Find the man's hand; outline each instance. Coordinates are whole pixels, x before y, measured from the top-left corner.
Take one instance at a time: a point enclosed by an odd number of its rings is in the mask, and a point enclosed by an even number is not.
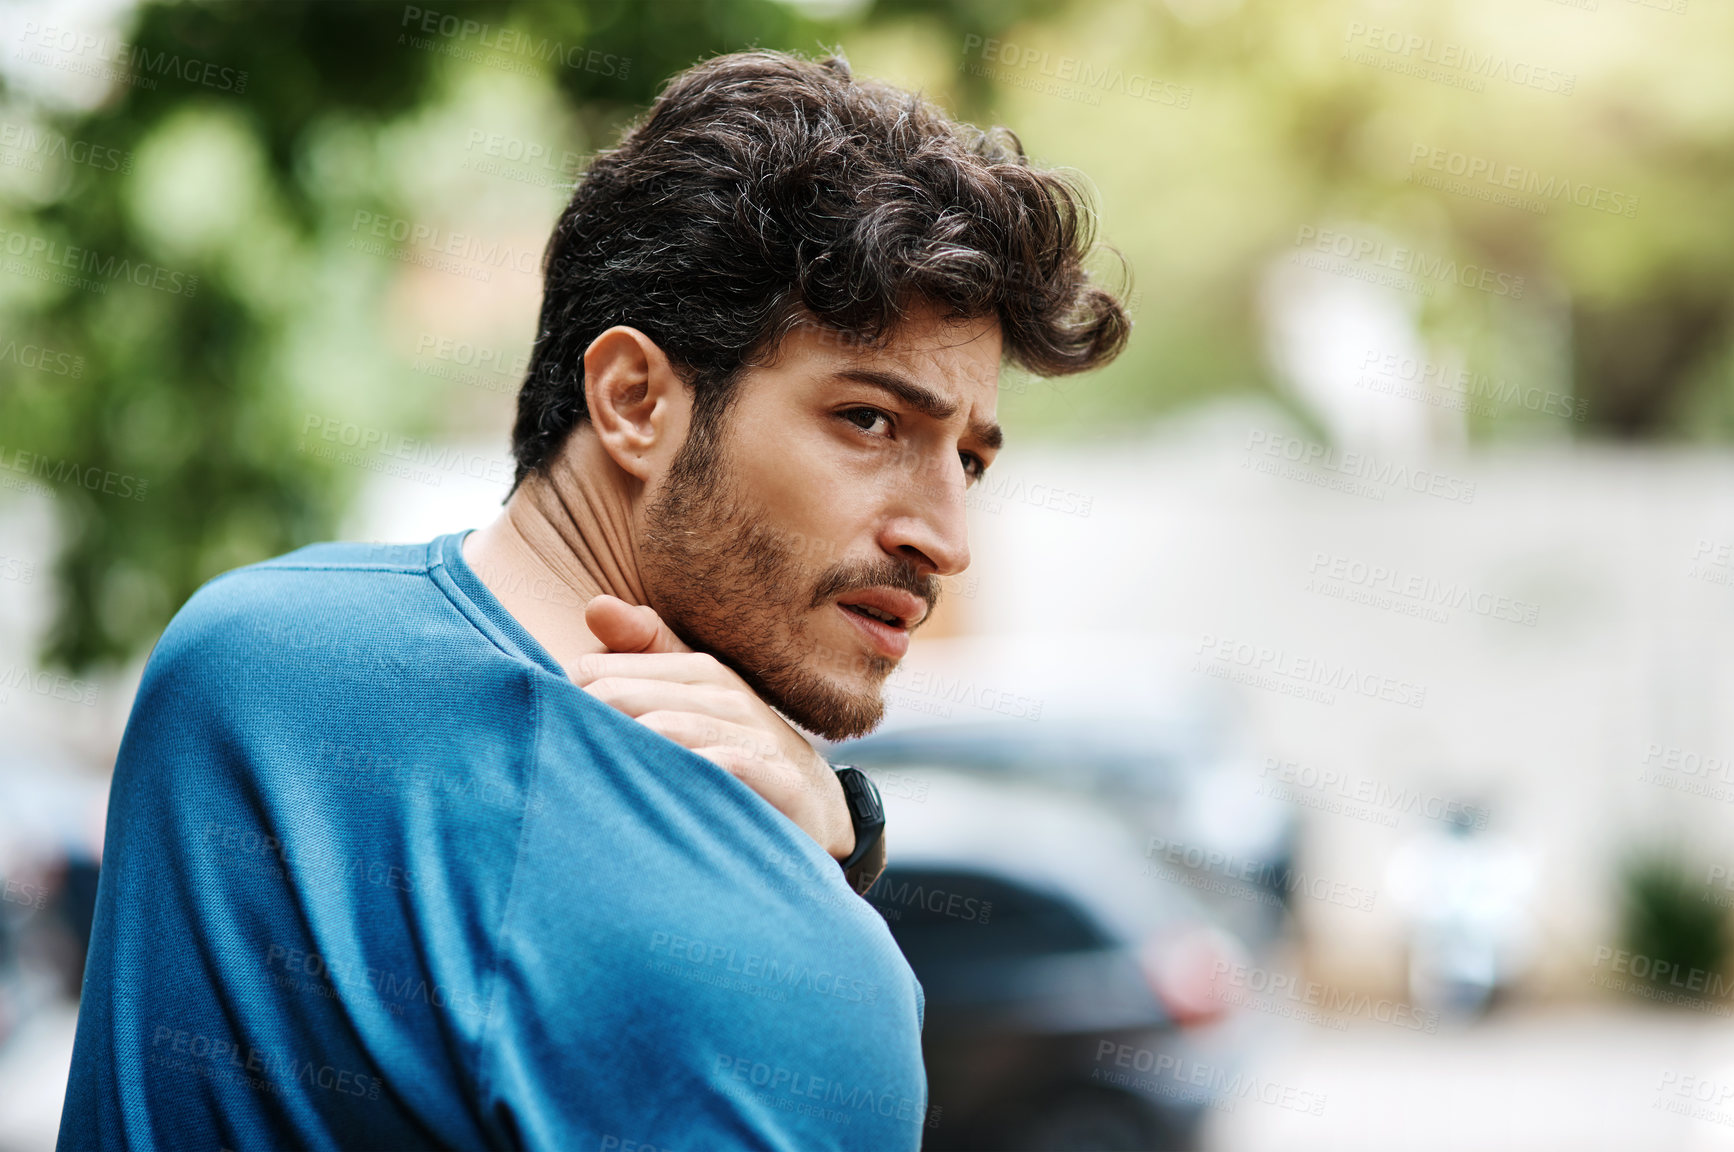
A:
[[[804,830],[835,859],[844,859],[854,850],[855,838],[845,796],[835,773],[808,741],[757,696],[742,678],[709,654],[694,652],[667,628],[652,607],[631,605],[610,595],[598,595],[587,604],[584,623],[609,652],[580,658],[573,679],[581,688],[655,731],[726,769]]]

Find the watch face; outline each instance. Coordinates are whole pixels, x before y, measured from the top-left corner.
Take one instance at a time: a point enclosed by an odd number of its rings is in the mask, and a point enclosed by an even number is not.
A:
[[[866,774],[852,767],[839,770],[851,811],[858,824],[870,826],[884,822],[882,805],[876,786]]]

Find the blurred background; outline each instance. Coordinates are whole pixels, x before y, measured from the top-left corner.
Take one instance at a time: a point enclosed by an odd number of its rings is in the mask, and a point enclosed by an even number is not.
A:
[[[1103,275],[1125,285],[1137,324],[1127,353],[1100,374],[1050,384],[1007,373],[999,408],[1011,445],[972,499],[974,559],[891,682],[887,726],[835,755],[870,768],[890,808],[894,866],[870,894],[928,990],[929,1148],[1696,1149],[1734,1147],[1734,977],[1727,950],[1734,857],[1734,10],[1721,0],[569,0],[550,4],[11,2],[0,7],[0,1151],[49,1149],[57,1129],[113,760],[145,657],[176,608],[212,575],[322,539],[415,541],[491,520],[509,481],[508,429],[539,306],[539,255],[574,181],[670,74],[708,54],[752,46],[845,53],[858,73],[918,88],[964,119],[1012,126],[1037,162],[1078,169],[1098,203]]]

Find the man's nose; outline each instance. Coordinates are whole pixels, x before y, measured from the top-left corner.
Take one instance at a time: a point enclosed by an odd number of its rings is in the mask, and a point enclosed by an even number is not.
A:
[[[879,539],[882,549],[914,564],[925,574],[949,576],[961,573],[970,563],[968,536],[965,478],[960,463],[948,471],[925,470],[904,487],[898,509],[887,521]]]

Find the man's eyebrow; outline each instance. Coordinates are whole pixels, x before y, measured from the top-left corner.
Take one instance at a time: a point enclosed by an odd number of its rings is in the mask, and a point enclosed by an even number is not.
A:
[[[850,380],[881,389],[894,395],[910,408],[937,421],[944,421],[955,415],[958,409],[957,403],[921,385],[896,374],[869,369],[848,369],[836,373],[837,378]],[[969,426],[969,433],[989,449],[998,450],[1003,444],[1003,432],[999,424],[989,421],[972,421]]]

